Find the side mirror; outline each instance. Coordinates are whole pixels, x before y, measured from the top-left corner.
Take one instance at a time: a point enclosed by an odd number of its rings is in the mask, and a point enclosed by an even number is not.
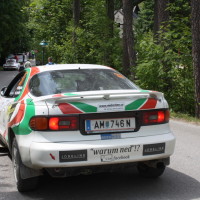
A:
[[[7,89],[7,87],[3,87],[1,90],[0,94],[2,95],[0,96],[4,96],[4,95]]]

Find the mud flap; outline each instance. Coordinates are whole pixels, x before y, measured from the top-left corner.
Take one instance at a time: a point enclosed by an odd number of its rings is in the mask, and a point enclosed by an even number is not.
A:
[[[41,170],[36,170],[26,167],[23,163],[20,168],[20,175],[22,179],[33,178],[33,177],[42,176],[43,174]]]

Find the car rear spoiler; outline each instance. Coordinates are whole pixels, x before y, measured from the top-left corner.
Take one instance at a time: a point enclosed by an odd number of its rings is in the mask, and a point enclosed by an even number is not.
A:
[[[118,98],[125,96],[130,96],[128,97],[135,96],[141,96],[141,98],[153,98],[158,100],[162,100],[160,99],[163,98],[163,93],[155,91],[143,90],[133,90],[129,91],[125,90],[126,91],[121,90],[119,91],[115,90],[111,91],[110,90],[108,91],[98,91],[90,92],[92,91],[82,92],[68,93],[64,93],[52,95],[44,96],[36,98],[38,99],[33,99],[33,102],[44,101],[50,100],[50,101],[54,100],[57,102],[62,102],[68,100],[74,100],[83,99],[88,98],[86,99],[102,98],[107,100],[111,98],[113,99]]]

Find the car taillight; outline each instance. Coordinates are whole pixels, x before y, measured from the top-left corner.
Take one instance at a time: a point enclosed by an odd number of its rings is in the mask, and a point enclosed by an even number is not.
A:
[[[49,121],[49,129],[52,130],[59,130],[59,118],[57,117],[52,117],[54,118],[50,118]]]
[[[52,130],[68,130],[66,129],[74,130],[78,129],[78,118],[76,117],[53,117],[49,119],[49,129]]]
[[[79,125],[79,121],[77,116],[70,116],[68,117],[34,117],[30,119],[29,125],[31,129],[40,131],[49,130],[53,131],[54,130],[77,130]]]
[[[34,130],[47,130],[48,128],[48,119],[45,117],[35,117],[31,118],[31,119],[29,123],[30,128]]]
[[[157,110],[155,111],[147,111],[143,113],[143,124],[146,125],[152,124],[167,123],[169,120],[170,115],[169,114],[169,110]]]

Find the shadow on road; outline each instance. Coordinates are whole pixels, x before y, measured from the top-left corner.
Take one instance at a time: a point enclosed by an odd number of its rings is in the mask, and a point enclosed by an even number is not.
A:
[[[15,191],[6,194],[6,199],[46,199],[51,200],[74,199],[100,200],[113,199],[117,200],[118,199],[150,199],[157,200],[166,199],[175,200],[179,199],[183,200],[196,199],[200,199],[200,182],[191,177],[177,171],[167,168],[163,176],[155,180],[142,178],[138,175],[136,170],[128,171],[120,173],[105,174],[101,174],[85,176],[69,177],[71,178],[59,179],[43,178],[41,181],[40,187],[35,191],[25,193],[21,194]],[[9,187],[9,185],[0,184],[0,188],[5,187]],[[5,193],[0,192],[0,197],[5,195]]]

